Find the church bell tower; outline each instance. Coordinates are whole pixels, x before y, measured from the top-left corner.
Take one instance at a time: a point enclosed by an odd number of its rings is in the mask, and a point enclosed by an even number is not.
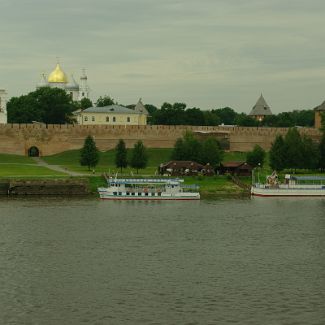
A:
[[[6,108],[7,94],[5,90],[1,89],[0,90],[0,124],[7,124],[7,112]]]
[[[83,69],[82,74],[81,78],[80,76],[79,93],[79,100],[83,99],[84,98],[89,98],[89,87],[87,81],[87,76],[85,70],[86,69]]]

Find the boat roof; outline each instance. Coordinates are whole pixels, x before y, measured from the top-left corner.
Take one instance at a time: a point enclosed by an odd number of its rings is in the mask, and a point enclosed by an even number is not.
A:
[[[310,175],[308,176],[291,176],[291,178],[299,181],[325,181],[325,176],[314,176]]]
[[[144,177],[143,179],[137,178],[125,178],[123,179],[113,178],[108,179],[109,183],[122,184],[171,184],[176,185],[184,181],[183,179],[175,178],[174,179],[166,178],[155,178],[157,179],[149,178],[145,179]]]

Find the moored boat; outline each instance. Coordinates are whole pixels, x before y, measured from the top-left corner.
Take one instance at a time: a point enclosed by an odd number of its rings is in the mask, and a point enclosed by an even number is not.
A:
[[[97,188],[101,199],[122,200],[200,200],[200,193],[195,191],[199,187],[188,185],[183,185],[184,180],[180,179],[159,178],[136,179],[138,178],[116,178],[111,177],[107,178],[108,186]]]
[[[285,175],[285,183],[281,184],[278,180],[276,173],[275,172],[270,176],[268,176],[265,184],[258,183],[254,183],[251,188],[251,194],[255,196],[268,197],[277,196],[281,197],[298,196],[311,196],[315,197],[320,196],[325,196],[325,176],[305,176]]]

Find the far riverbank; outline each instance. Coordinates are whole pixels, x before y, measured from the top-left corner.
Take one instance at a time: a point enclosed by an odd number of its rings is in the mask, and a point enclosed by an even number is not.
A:
[[[0,194],[3,195],[15,196],[24,195],[56,195],[73,196],[84,195],[97,196],[97,188],[99,187],[106,186],[106,180],[101,176],[90,176],[86,177],[70,177],[48,178],[41,177],[35,178],[13,178],[0,180]],[[241,197],[249,195],[249,191],[240,187],[234,183],[227,176],[221,176],[205,177],[199,176],[197,177],[184,177],[184,183],[188,185],[198,185],[201,198],[230,197]]]

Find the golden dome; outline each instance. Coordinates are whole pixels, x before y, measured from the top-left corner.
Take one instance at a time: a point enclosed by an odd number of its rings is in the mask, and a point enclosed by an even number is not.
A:
[[[55,70],[49,75],[48,80],[49,83],[67,83],[68,81],[68,79],[66,75],[63,71],[58,63],[57,64]]]

